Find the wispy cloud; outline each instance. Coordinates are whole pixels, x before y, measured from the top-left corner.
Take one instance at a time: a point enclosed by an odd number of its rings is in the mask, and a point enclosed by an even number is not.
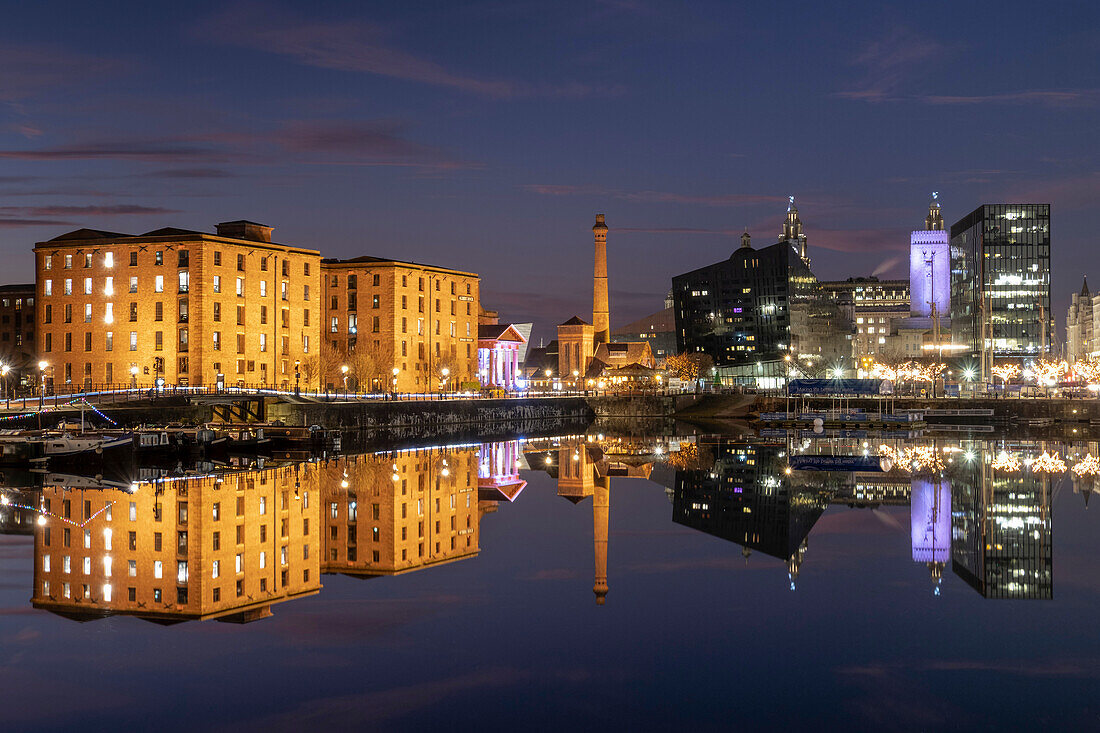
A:
[[[926,36],[904,28],[898,28],[881,36],[864,47],[863,51],[853,59],[852,65],[861,70],[861,76],[850,88],[836,93],[841,98],[869,102],[882,102],[896,99],[902,87],[916,73],[922,72],[922,66],[943,55],[944,49],[942,45]]]
[[[0,150],[0,159],[36,161],[107,160],[168,164],[191,164],[177,169],[163,170],[150,175],[180,178],[205,178],[226,177],[232,174],[207,165],[230,162],[255,165],[277,165],[285,163],[398,166],[445,169],[480,167],[476,163],[460,160],[440,149],[413,141],[408,137],[413,125],[399,120],[291,120],[265,131],[226,130],[146,140],[94,140],[37,148]]]
[[[6,218],[0,217],[0,228],[17,228],[39,226],[71,226],[72,222],[56,220],[44,220],[13,218]]]
[[[932,105],[1034,105],[1050,107],[1090,107],[1100,105],[1100,89],[1078,89],[1074,90],[1030,90],[981,95],[927,95],[916,98],[920,101]]]
[[[43,45],[5,43],[0,48],[0,101],[12,103],[19,102],[60,87],[73,87],[87,84],[90,80],[106,78],[124,72],[126,67],[120,60],[101,56],[78,53],[65,48]],[[27,132],[33,133],[38,128],[24,124]]]
[[[688,204],[722,207],[762,203],[786,202],[786,196],[766,194],[689,194],[650,190],[631,191],[597,186],[562,184],[528,184],[521,187],[526,190],[543,195],[554,196],[580,196],[628,201],[634,202]]]
[[[195,29],[195,35],[201,39],[289,57],[304,65],[340,71],[369,74],[447,88],[491,98],[508,98],[532,96],[585,96],[598,90],[591,85],[580,83],[545,86],[452,70],[433,60],[402,50],[391,43],[387,30],[380,25],[361,20],[321,21],[251,2],[244,2],[231,7],[200,23]]]
[[[14,207],[8,206],[0,207],[0,215],[15,214],[38,217],[45,216],[109,216],[132,215],[160,215],[180,212],[174,209],[136,205],[78,206],[53,205],[50,206]]]

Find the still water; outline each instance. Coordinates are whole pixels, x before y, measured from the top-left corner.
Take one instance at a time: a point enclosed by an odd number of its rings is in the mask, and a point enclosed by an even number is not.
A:
[[[1097,443],[778,435],[765,436],[557,437],[346,456],[324,461],[244,466],[217,474],[145,475],[130,488],[0,488],[0,686],[5,730],[431,730],[473,725],[489,730],[806,728],[811,729],[996,729],[1039,725],[1082,730],[1100,727],[1097,551],[1100,504],[1087,508],[1096,480]]]

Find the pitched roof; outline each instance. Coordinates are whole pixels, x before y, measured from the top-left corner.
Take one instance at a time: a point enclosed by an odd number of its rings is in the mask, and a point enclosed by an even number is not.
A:
[[[565,326],[574,325],[591,325],[576,315],[571,318],[565,322],[559,325]]]
[[[526,342],[526,339],[510,324],[489,324],[489,325],[478,325],[478,339],[483,340],[506,341]]]
[[[1081,293],[1081,297],[1088,297],[1090,294],[1087,284],[1087,277],[1083,278],[1083,283]]]
[[[91,240],[98,239],[106,239],[125,238],[133,235],[83,228],[64,234],[47,241]]]
[[[202,232],[172,227],[166,227],[155,230],[139,235],[143,237],[168,236],[199,235],[203,234]]]

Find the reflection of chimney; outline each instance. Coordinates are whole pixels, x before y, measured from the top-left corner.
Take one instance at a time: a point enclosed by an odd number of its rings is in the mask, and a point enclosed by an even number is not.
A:
[[[610,338],[607,261],[606,248],[607,229],[604,214],[597,214],[595,224],[593,228],[595,243],[594,277],[593,314],[594,339],[596,344],[609,342]]]
[[[603,605],[608,592],[607,575],[608,532],[609,522],[609,497],[610,477],[598,477],[595,481],[595,486],[593,494],[593,521],[594,535],[595,581],[593,589],[598,605]]]

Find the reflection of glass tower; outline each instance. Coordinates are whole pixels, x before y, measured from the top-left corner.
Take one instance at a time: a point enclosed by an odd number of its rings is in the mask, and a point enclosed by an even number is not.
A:
[[[792,583],[797,576],[807,548],[806,537],[829,502],[823,493],[795,483],[784,471],[787,463],[782,445],[724,442],[715,448],[716,461],[711,471],[677,471],[673,502],[673,520],[677,523],[737,543],[747,550],[756,550],[786,562]]]
[[[1011,473],[993,470],[986,460],[979,465],[959,471],[952,486],[952,568],[955,573],[986,598],[1029,599],[1052,599],[1051,503],[1048,479],[1027,470]]]

